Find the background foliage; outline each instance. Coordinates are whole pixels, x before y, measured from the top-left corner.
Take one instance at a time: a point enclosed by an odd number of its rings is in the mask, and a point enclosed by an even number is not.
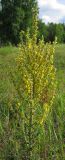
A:
[[[19,35],[22,29],[24,32],[25,30],[26,32],[29,27],[30,32],[31,36],[33,32],[33,13],[37,14],[39,11],[37,1],[35,0],[31,1],[33,0],[24,1],[26,0],[1,0],[0,19],[0,42],[1,44],[6,43],[6,44],[10,42],[11,43],[17,45],[20,41]],[[61,43],[65,43],[65,24],[60,23],[58,24],[51,23],[45,24],[42,20],[38,18],[38,36],[37,34],[38,39],[42,38],[42,34],[44,38],[45,43],[46,42],[50,42],[49,41],[53,42],[55,39],[56,36],[58,38],[58,42]]]
[[[36,0],[30,1],[32,0],[27,1],[23,0],[1,0],[1,4],[2,8],[0,11],[1,18],[0,21],[0,25],[1,29],[0,31],[1,37],[1,41],[5,43],[10,42],[16,44],[19,42],[19,34],[21,30],[22,30],[26,31],[28,27],[30,29],[31,35],[32,33],[33,17],[32,19],[33,15],[33,12],[38,12],[38,8]]]

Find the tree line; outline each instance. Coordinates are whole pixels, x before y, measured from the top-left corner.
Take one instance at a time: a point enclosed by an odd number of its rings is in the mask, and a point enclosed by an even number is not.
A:
[[[0,3],[0,41],[1,45],[3,43],[9,43],[9,42],[16,45],[19,43],[20,39],[20,34],[21,30],[25,31],[26,33],[27,29],[29,29],[31,36],[33,33],[33,14],[36,15],[34,14],[38,15],[39,12],[37,0],[32,0],[34,1],[30,0],[27,1],[23,0],[1,0]],[[65,43],[65,24],[57,24],[51,23],[45,24],[42,20],[38,18],[38,31],[37,35],[38,39],[41,39],[43,35],[44,39],[44,41],[47,42],[51,41],[52,43],[54,40],[56,36],[57,38],[59,43]]]
[[[53,42],[55,39],[56,36],[57,38],[58,43],[65,43],[65,24],[63,23],[55,24],[57,23],[53,24],[55,23],[50,23],[46,24],[43,22],[41,21],[43,20],[39,20],[38,23],[38,38],[42,39],[40,38],[43,36],[44,37],[44,41],[46,42],[50,42],[48,41]]]

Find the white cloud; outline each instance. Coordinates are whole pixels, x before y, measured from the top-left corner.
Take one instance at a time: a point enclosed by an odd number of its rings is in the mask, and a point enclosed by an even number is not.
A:
[[[46,5],[47,4],[47,0],[46,1],[44,0],[38,0],[38,3],[41,8],[43,6],[41,5]]]
[[[60,17],[58,16],[54,17],[45,15],[46,16],[42,16],[42,20],[47,24],[49,21],[49,23],[54,22],[55,23],[59,23],[60,19]]]
[[[50,16],[44,15],[46,16],[42,16],[42,18],[45,22],[46,23],[51,22],[51,20]]]
[[[38,0],[38,2],[40,10],[40,18],[42,18],[46,23],[51,22],[58,23],[60,20],[61,19],[65,16],[65,5],[58,2],[58,0]]]

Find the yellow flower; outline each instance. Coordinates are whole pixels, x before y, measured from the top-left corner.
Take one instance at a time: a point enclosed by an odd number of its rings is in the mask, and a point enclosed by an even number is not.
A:
[[[20,106],[20,102],[18,102],[18,106]]]
[[[46,102],[43,106],[46,114],[47,113],[49,112],[49,104],[47,103]]]

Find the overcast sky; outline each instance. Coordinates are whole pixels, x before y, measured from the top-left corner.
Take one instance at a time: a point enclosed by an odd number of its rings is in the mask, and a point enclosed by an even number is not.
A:
[[[65,22],[65,0],[38,0],[39,8],[39,16],[45,23],[52,22],[57,23],[61,22]]]

